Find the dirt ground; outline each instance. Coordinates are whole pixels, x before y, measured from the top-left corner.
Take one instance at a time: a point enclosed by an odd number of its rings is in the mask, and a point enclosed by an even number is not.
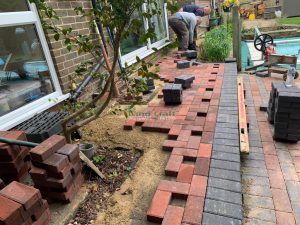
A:
[[[137,163],[135,168],[130,174],[121,187],[113,195],[108,198],[107,204],[108,208],[103,211],[100,209],[97,218],[93,224],[98,225],[141,225],[152,224],[146,221],[146,213],[154,193],[159,182],[164,176],[164,169],[170,154],[162,151],[162,144],[168,135],[149,132],[141,132],[140,126],[131,131],[123,131],[123,125],[126,120],[123,115],[107,115],[94,121],[90,124],[82,129],[83,135],[83,140],[96,143],[98,147],[110,149],[121,149],[131,151],[139,150],[144,153]],[[141,111],[143,107],[137,106],[137,110]]]

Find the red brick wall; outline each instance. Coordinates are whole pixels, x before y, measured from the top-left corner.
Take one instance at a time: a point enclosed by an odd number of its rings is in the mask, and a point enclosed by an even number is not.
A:
[[[49,46],[56,69],[61,86],[64,93],[70,92],[70,75],[75,74],[75,70],[82,61],[86,60],[93,59],[92,55],[88,53],[79,55],[75,49],[69,52],[65,47],[62,40],[56,41],[52,38],[51,34],[46,34],[48,41]],[[89,0],[79,0],[75,1],[65,0],[47,0],[47,4],[53,8],[57,12],[61,19],[57,23],[57,25],[65,27],[72,27],[73,31],[82,34],[91,34],[92,30],[90,29],[89,22],[89,18],[83,18],[75,14],[74,8],[80,6],[87,10],[92,8],[91,1]],[[96,88],[97,82],[93,82],[86,89],[92,89]]]

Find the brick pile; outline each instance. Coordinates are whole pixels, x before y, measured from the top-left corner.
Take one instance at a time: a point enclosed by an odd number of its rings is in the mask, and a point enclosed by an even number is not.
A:
[[[0,191],[0,224],[3,225],[48,225],[50,222],[50,212],[47,201],[42,199],[40,191],[34,188],[14,181]]]
[[[147,213],[148,220],[166,225],[195,224],[224,224],[221,222],[224,218],[225,224],[241,224],[242,216],[239,151],[237,109],[237,86],[236,79],[237,71],[233,69],[236,65],[215,64],[202,64],[185,69],[186,74],[193,74],[195,79],[191,88],[183,90],[182,105],[176,106],[166,106],[162,100],[158,103],[149,103],[147,110],[148,114],[176,110],[176,115],[169,120],[155,119],[151,117],[143,118],[130,118],[124,126],[125,130],[132,130],[134,126],[141,126],[143,131],[148,131],[168,133],[168,139],[163,144],[163,150],[172,152],[165,168],[165,173],[169,178],[160,181]],[[167,58],[161,63],[160,74],[163,81],[173,82],[178,75],[182,75],[181,70],[177,70],[173,58]],[[187,201],[183,207],[172,205],[172,198],[179,198]],[[226,71],[225,82],[222,89],[224,66]]]
[[[33,165],[30,174],[34,183],[34,186],[40,190],[43,197],[48,200],[53,200],[67,203],[72,201],[81,186],[83,182],[83,177],[81,173],[81,168],[82,166],[79,155],[79,149],[77,145],[66,144],[64,136],[54,135],[31,150],[30,153],[31,160]]]
[[[274,136],[273,134],[274,139],[284,140],[291,141],[300,141],[300,115],[299,117],[300,109],[300,89],[297,87],[286,87],[283,81],[279,82],[272,82],[272,89],[270,93],[269,103],[268,110],[268,120],[274,124]]]
[[[29,148],[27,147],[16,145],[11,145],[4,143],[0,143],[0,178],[7,184],[13,181],[21,181],[25,179],[28,175],[28,170],[30,169],[31,165],[29,157]],[[20,131],[9,131],[7,132],[1,132],[1,136],[5,138],[14,139],[23,141],[27,140],[24,132]]]

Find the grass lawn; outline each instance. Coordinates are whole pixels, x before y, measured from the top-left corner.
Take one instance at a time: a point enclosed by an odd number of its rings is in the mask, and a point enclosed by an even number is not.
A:
[[[284,18],[280,19],[280,23],[283,24],[299,24],[300,26],[300,17],[295,17],[291,18]]]

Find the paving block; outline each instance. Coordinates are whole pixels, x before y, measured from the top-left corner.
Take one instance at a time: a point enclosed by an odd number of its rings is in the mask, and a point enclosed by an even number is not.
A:
[[[215,214],[226,217],[235,218],[233,219],[243,220],[243,212],[242,205],[234,204],[221,201],[212,200],[210,199],[206,199],[205,201],[205,205],[204,212],[208,213]]]
[[[183,60],[182,61],[178,61],[177,64],[177,69],[182,69],[189,68],[191,63],[189,62],[191,61]]]
[[[182,163],[184,164],[181,164],[176,180],[178,182],[187,183],[191,183],[193,175],[194,169],[194,165],[186,164]]]
[[[78,145],[72,144],[67,144],[62,147],[63,148],[58,149],[57,153],[64,155],[66,155],[68,158],[70,162],[74,160],[77,156],[78,158],[79,153],[79,149]]]
[[[162,225],[181,225],[181,223],[183,216],[184,212],[184,208],[175,206],[169,205],[167,209],[163,220]]]
[[[202,225],[242,225],[242,220],[235,219],[227,217],[217,215],[208,213],[204,213],[203,216]]]
[[[204,205],[204,197],[193,196],[189,195],[187,200],[184,213],[182,222],[190,224],[201,225],[203,209]]]
[[[165,170],[165,174],[171,176],[177,176],[178,173],[181,165],[183,161],[183,156],[179,155],[171,154],[171,155],[166,166]]]
[[[167,209],[171,200],[171,196],[172,196],[171,192],[158,190],[155,193],[150,206],[147,212],[147,220],[150,221],[158,223],[160,223],[162,222],[165,215]]]
[[[213,177],[209,177],[208,182],[208,186],[213,187],[230,191],[234,192],[241,193],[241,184],[240,182],[227,180],[222,179]]]
[[[1,195],[0,196],[0,203],[1,201],[0,208],[0,224],[7,225],[18,225],[23,224],[24,220],[22,215],[22,211],[24,211],[21,204],[20,204]]]
[[[54,135],[44,141],[36,147],[30,150],[30,155],[32,159],[32,160],[36,161],[41,162],[45,160],[66,144],[66,141],[64,137],[62,136],[56,135]]]
[[[180,148],[173,148],[172,153],[172,155],[176,155],[183,156],[184,159],[189,160],[196,160],[196,159],[198,152],[196,149]]]
[[[214,151],[223,152],[234,154],[240,154],[240,150],[239,147],[227,146],[219,145],[215,144],[214,143],[213,148]]]
[[[1,195],[14,201],[17,202],[23,206],[25,210],[30,210],[35,203],[37,201],[41,198],[41,194],[40,194],[39,190],[36,189],[30,186],[25,185],[21,183],[17,182],[14,181],[0,191],[0,195]]]
[[[54,173],[58,173],[64,169],[69,163],[68,157],[65,155],[60,154],[56,153],[54,153],[42,163],[46,170]],[[34,164],[35,164],[34,160],[33,163]]]
[[[179,198],[186,199],[188,195],[190,187],[190,184],[186,183],[176,182],[175,181],[161,180],[157,188],[157,190],[165,191],[170,192],[171,192],[173,196]]]
[[[198,155],[196,156],[206,158],[211,158],[212,146],[212,144],[200,143],[199,149],[198,151]]]
[[[206,198],[227,202],[231,203],[236,204],[242,205],[242,195],[241,193],[233,192],[227,190],[219,189],[215,187],[208,187],[207,189]]]
[[[225,169],[210,168],[210,171],[209,176],[212,177],[219,178],[227,180],[241,182],[241,176],[240,172],[235,171],[223,170]]]
[[[205,197],[206,193],[207,183],[208,178],[206,176],[202,176],[194,175],[193,176],[189,192],[189,195],[201,197]]]
[[[226,161],[228,161],[240,163],[240,156],[238,154],[234,154],[225,152],[217,151],[213,151],[212,156],[213,159],[221,160]]]
[[[197,51],[193,50],[190,50],[186,51],[186,52],[185,56],[189,59],[196,59],[197,57]]]
[[[238,173],[241,169],[241,167],[240,163],[228,161],[213,159],[211,159],[210,166],[214,168],[224,169],[229,170],[238,171]]]
[[[230,146],[239,147],[239,140],[223,139],[225,138],[221,139],[216,139],[215,137],[214,142],[214,144],[222,145],[226,146]]]
[[[199,157],[196,159],[194,173],[195,175],[208,176],[209,172],[210,160],[210,158],[203,158]]]

